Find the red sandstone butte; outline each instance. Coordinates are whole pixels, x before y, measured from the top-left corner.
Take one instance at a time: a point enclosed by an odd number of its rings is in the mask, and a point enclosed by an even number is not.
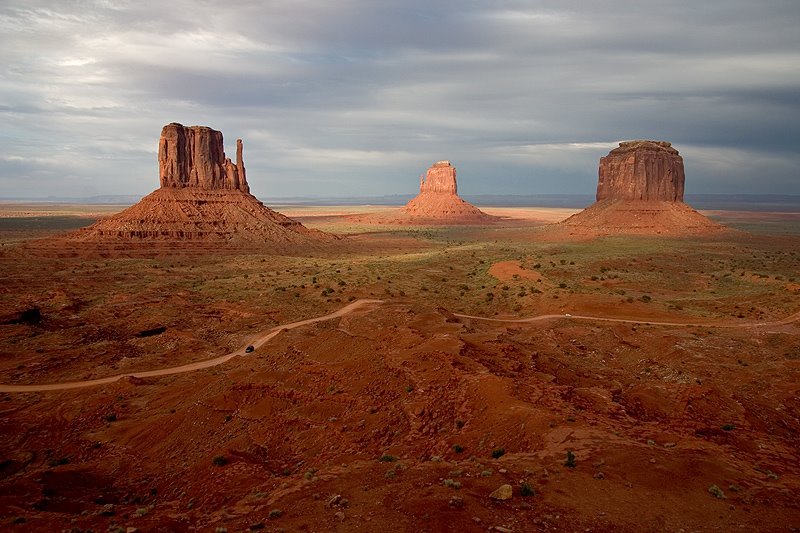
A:
[[[113,216],[104,219],[71,235],[69,241],[163,242],[225,242],[235,244],[301,244],[336,239],[331,235],[306,228],[302,224],[266,207],[250,193],[243,161],[243,142],[237,139],[236,164],[225,156],[222,132],[203,126],[184,126],[173,122],[163,127],[159,142],[158,161],[161,187],[145,197],[137,204]]]
[[[482,224],[495,222],[497,218],[481,211],[476,207],[460,198],[457,193],[456,170],[449,161],[438,161],[429,168],[425,176],[420,178],[420,193],[400,210],[399,222],[442,224]]]
[[[661,141],[637,140],[622,142],[606,156],[600,159],[596,203],[558,224],[572,234],[593,236],[622,234],[665,235],[675,236],[713,234],[727,229],[708,219],[683,202],[685,177],[682,158],[669,142]]]
[[[230,159],[225,157],[222,132],[203,126],[185,127],[174,122],[163,127],[159,143],[159,151],[158,156],[161,187],[197,187],[203,189],[219,189],[240,190],[249,194],[242,154],[243,146],[241,139],[237,139],[237,161],[234,165]]]
[[[639,140],[619,143],[619,147],[600,159],[599,176],[596,199],[600,201],[610,199],[683,202],[685,176],[683,160],[676,149],[672,148],[670,142]]]

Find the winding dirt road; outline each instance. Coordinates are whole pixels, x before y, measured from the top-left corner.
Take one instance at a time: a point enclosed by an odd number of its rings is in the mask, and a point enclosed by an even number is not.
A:
[[[786,325],[800,320],[800,311],[778,321],[766,322],[731,323],[719,322],[676,322],[600,317],[584,315],[558,314],[549,314],[519,319],[492,318],[454,313],[456,317],[486,321],[505,323],[529,323],[557,319],[595,321],[663,326],[684,327],[743,328],[770,327]],[[74,389],[112,383],[124,377],[146,378],[183,373],[208,368],[222,364],[237,356],[245,355],[244,347],[232,352],[215,358],[179,366],[154,370],[121,374],[92,380],[33,385],[10,385],[0,384],[0,392],[10,393],[15,392],[37,392]],[[283,331],[314,323],[344,316],[366,305],[382,303],[382,300],[359,299],[330,314],[274,327],[247,343],[257,349]]]
[[[700,322],[696,321],[690,322],[673,322],[642,319],[631,319],[600,317],[584,315],[560,314],[549,314],[519,319],[507,318],[492,318],[454,313],[455,317],[505,323],[528,323],[556,319],[579,320],[637,324],[663,326],[686,327],[742,328],[769,327],[786,325],[800,320],[800,311],[783,319],[769,322],[734,322],[730,323],[722,322]]]
[[[112,383],[122,378],[129,377],[141,378],[163,376],[184,373],[216,366],[224,363],[237,356],[245,355],[245,346],[232,352],[215,358],[179,366],[147,371],[127,373],[92,380],[32,385],[10,385],[0,384],[0,392],[39,392],[74,389]],[[283,331],[344,316],[365,305],[382,303],[382,300],[362,299],[355,301],[332,313],[322,316],[303,320],[272,328],[266,332],[257,336],[247,343],[257,349]]]

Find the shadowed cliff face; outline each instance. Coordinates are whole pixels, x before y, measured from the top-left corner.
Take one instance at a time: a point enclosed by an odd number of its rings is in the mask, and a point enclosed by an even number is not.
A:
[[[194,126],[186,127],[177,123],[170,123],[163,128],[159,142],[159,171],[161,187],[179,188],[186,187],[195,187],[214,190],[237,190],[249,192],[242,155],[242,139],[237,140],[237,152],[236,163],[225,157],[222,132],[203,126]]]
[[[668,141],[639,141],[621,142],[619,147],[613,150],[600,161],[596,201],[609,199],[614,200],[633,200],[683,202],[685,177],[683,159]]]

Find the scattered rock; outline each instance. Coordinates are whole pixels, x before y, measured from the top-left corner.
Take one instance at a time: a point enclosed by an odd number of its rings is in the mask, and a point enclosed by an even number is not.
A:
[[[455,508],[459,508],[459,509],[464,507],[464,501],[462,497],[456,496],[452,496],[449,501],[449,506]]]
[[[104,516],[113,516],[115,513],[115,509],[114,504],[108,503],[110,504],[106,504],[100,509],[101,510],[97,513]]]
[[[508,484],[504,484],[490,494],[489,497],[493,499],[500,500],[506,500],[511,499],[513,495],[513,491],[512,486]]]

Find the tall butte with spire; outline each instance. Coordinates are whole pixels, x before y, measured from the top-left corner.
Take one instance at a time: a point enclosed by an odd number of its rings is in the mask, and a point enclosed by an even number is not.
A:
[[[728,229],[705,217],[684,203],[685,174],[683,160],[678,151],[665,141],[638,140],[620,142],[619,146],[600,159],[596,203],[558,224],[574,234],[610,235],[619,234],[668,235],[672,236],[712,234]]]
[[[443,160],[435,163],[428,169],[425,175],[420,177],[420,193],[400,210],[400,222],[404,221],[435,224],[482,224],[496,222],[498,218],[483,212],[473,205],[460,198],[457,193],[456,169],[449,161]]]
[[[133,206],[113,216],[104,219],[71,235],[69,240],[86,241],[111,241],[132,243],[153,242],[175,242],[249,244],[303,244],[336,239],[332,235],[306,228],[302,224],[268,208],[250,193],[243,158],[243,144],[241,138],[236,141],[237,150],[235,163],[225,156],[222,132],[203,126],[186,126],[176,123],[171,123],[163,127],[159,141],[158,159],[160,187]]]

